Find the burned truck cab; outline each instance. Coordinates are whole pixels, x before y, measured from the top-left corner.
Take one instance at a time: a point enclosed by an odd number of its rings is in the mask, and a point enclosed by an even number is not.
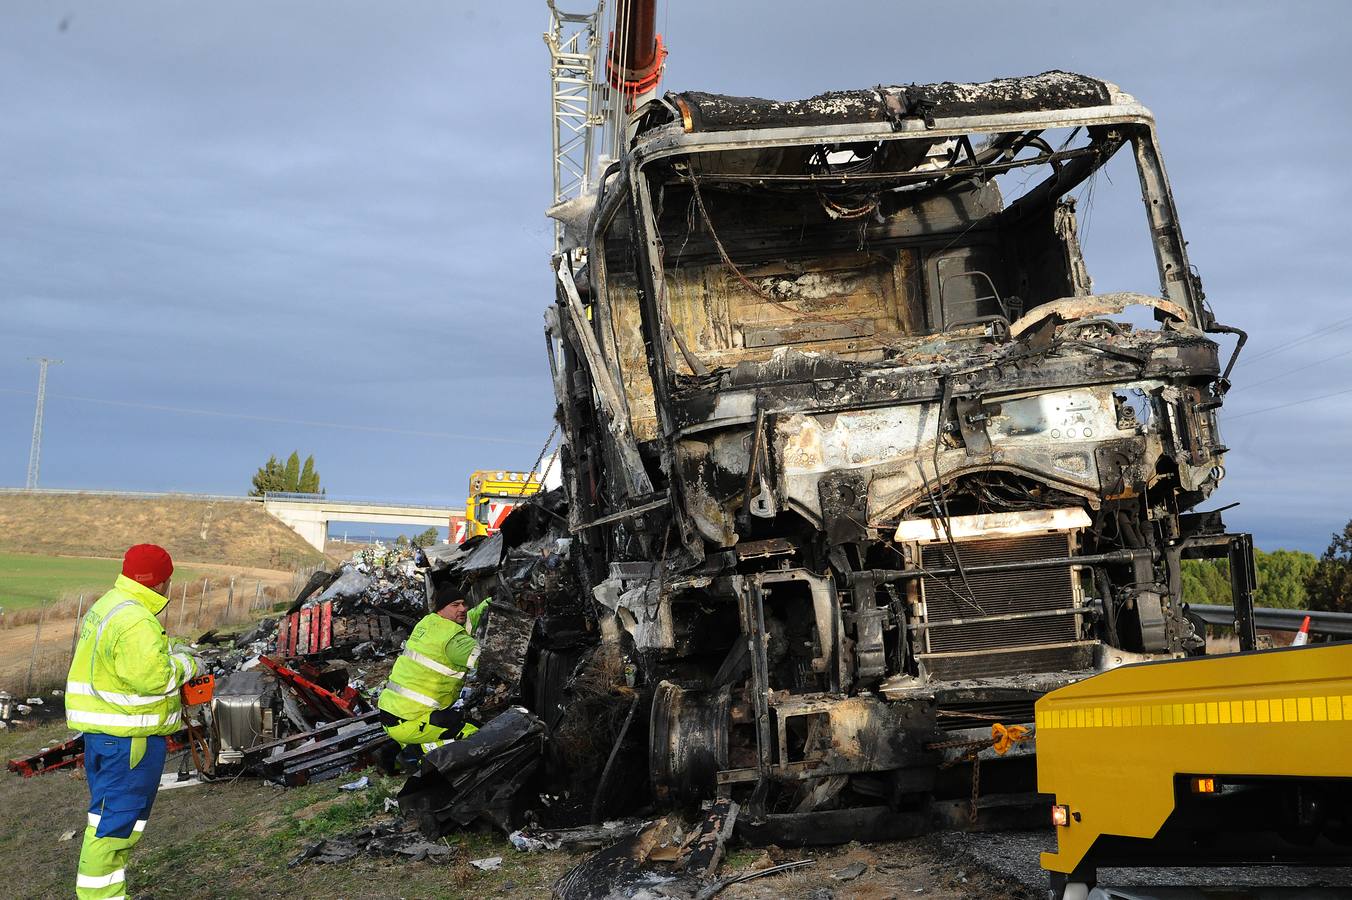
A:
[[[669,94],[635,112],[632,139],[554,264],[559,286],[547,322],[575,556],[604,637],[630,660],[649,705],[648,754],[653,787],[660,796],[737,795],[758,815],[883,809],[894,833],[933,826],[932,814],[900,815],[943,796],[946,782],[989,755],[990,726],[1031,723],[1033,701],[1046,691],[1120,663],[1204,652],[1205,631],[1180,602],[1180,558],[1229,553],[1244,572],[1250,544],[1197,508],[1225,474],[1217,419],[1241,333],[1215,322],[1187,256],[1149,111],[1110,83],[1063,72],[982,83],[882,87],[785,102],[692,93]],[[1117,153],[1134,160],[1143,208],[1138,225],[1152,247],[1160,292],[1096,294],[1081,251],[1075,197]],[[1239,337],[1224,365],[1218,334]]]

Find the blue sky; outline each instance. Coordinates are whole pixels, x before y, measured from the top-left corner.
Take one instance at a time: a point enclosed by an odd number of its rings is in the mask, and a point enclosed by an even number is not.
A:
[[[41,484],[48,487],[240,492],[268,454],[313,453],[331,494],[459,503],[472,469],[529,467],[551,427],[552,400],[541,336],[542,309],[551,300],[549,107],[544,0],[494,4],[313,2],[198,4],[123,2],[8,3],[0,45],[0,485],[22,485],[28,456],[37,354],[64,359],[50,374]],[[669,50],[665,87],[786,98],[876,84],[981,79],[1063,68],[1113,80],[1154,110],[1189,249],[1219,317],[1252,335],[1221,425],[1231,452],[1226,483],[1211,505],[1241,502],[1226,520],[1255,534],[1259,546],[1319,550],[1352,514],[1345,450],[1352,436],[1351,181],[1341,155],[1349,142],[1350,19],[1340,3],[970,3],[949,7],[873,2],[691,3],[658,3]],[[1086,223],[1087,254],[1100,291],[1129,283],[1124,227],[1145,230],[1107,188],[1135,203],[1135,184],[1112,173]]]

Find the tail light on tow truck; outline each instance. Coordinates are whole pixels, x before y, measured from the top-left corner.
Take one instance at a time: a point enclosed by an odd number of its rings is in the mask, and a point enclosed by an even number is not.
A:
[[[1217,785],[1214,777],[1204,776],[1195,776],[1190,779],[1190,787],[1193,794],[1213,794],[1217,792]]]

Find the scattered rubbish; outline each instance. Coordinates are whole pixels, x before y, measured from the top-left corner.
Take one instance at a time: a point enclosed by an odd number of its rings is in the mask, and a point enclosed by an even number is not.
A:
[[[31,697],[26,699],[26,703],[30,706],[41,706],[44,704],[44,700],[39,697]]]
[[[197,776],[181,777],[176,773],[167,773],[161,776],[160,785],[160,791],[188,787],[193,787],[207,783]]]
[[[533,852],[552,851],[560,849],[560,843],[556,840],[551,840],[546,837],[530,837],[521,830],[517,830],[508,835],[509,842],[519,851],[528,853]]]
[[[369,787],[370,781],[368,776],[364,776],[354,781],[339,786],[340,790],[352,792],[364,790]]]
[[[386,797],[383,801],[383,811],[386,812],[397,811],[399,808],[399,804],[396,798],[390,797]]]
[[[703,818],[691,828],[674,813],[650,823],[632,837],[596,852],[573,868],[555,883],[552,894],[558,900],[598,900],[613,896],[634,896],[642,890],[664,897],[693,900],[712,896],[709,889],[721,890],[721,884],[712,878],[722,859],[724,844],[732,834],[739,806],[730,800],[718,800],[706,805]]]
[[[847,881],[852,880],[865,873],[868,869],[868,865],[861,862],[854,862],[838,870],[830,875],[832,879],[840,881]]]
[[[360,855],[387,857],[397,856],[406,857],[413,861],[444,858],[452,852],[448,846],[423,839],[413,827],[403,819],[397,818],[388,822],[381,823],[344,835],[310,844],[288,863],[289,869],[308,862],[323,864],[346,862]]]
[[[470,860],[470,865],[483,871],[495,871],[501,868],[503,857],[499,856],[492,856],[492,857]]]
[[[58,840],[60,842],[66,842],[71,840],[76,836],[76,831],[72,830],[62,833]]]
[[[803,859],[770,866],[763,868],[756,868],[751,871],[719,880],[711,884],[696,895],[695,900],[708,900],[725,888],[733,884],[753,880],[794,870],[815,864],[815,860],[809,859]],[[819,888],[829,900],[833,895],[829,888]]]

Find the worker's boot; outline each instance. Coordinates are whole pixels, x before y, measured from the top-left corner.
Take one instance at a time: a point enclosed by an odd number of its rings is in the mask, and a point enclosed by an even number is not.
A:
[[[419,770],[423,754],[421,748],[417,745],[410,745],[405,747],[397,754],[396,761],[397,769],[405,774],[416,774]]]

